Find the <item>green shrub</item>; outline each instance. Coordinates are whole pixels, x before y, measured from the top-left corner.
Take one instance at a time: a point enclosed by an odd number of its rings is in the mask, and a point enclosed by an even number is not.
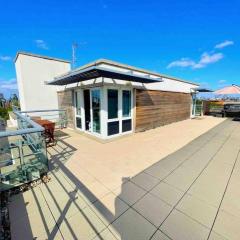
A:
[[[5,119],[3,120],[8,120],[9,118],[9,114],[8,113],[10,109],[0,107],[0,118]]]

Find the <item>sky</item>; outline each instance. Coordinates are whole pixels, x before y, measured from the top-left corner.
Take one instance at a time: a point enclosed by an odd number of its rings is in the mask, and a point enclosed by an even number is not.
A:
[[[77,54],[77,62],[78,66],[100,58],[105,58],[191,81],[198,82],[201,86],[213,89],[218,89],[227,85],[240,84],[240,0],[234,0],[180,0],[154,0],[127,0],[93,0],[89,1],[69,0],[48,0],[29,1],[10,0],[0,2],[0,91],[7,97],[17,92],[16,76],[14,62],[17,51],[23,51],[71,60],[73,42],[78,43]]]

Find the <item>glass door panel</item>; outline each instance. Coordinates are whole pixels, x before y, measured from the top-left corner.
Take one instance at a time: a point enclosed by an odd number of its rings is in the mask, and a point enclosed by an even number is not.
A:
[[[92,131],[96,133],[100,133],[101,129],[100,122],[100,104],[101,98],[100,93],[100,89],[95,89],[91,90],[92,114]]]
[[[196,104],[196,94],[194,93],[192,93],[191,97],[192,95],[192,109],[191,116],[194,117],[195,116]]]
[[[80,129],[82,128],[81,115],[81,107],[80,96],[80,92],[75,92],[75,100],[76,116],[76,127]]]

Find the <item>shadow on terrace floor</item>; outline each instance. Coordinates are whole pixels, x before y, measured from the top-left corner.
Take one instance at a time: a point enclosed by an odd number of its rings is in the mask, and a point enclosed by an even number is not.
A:
[[[11,200],[10,208],[11,206],[10,214],[12,229],[12,239],[55,239],[91,239],[98,235],[98,239],[106,239],[97,234],[105,229],[115,218],[113,213],[103,204],[99,200],[97,196],[85,186],[83,182],[78,179],[65,165],[65,164],[77,149],[65,142],[69,136],[61,131],[57,131],[57,144],[47,149],[49,160],[49,165],[51,181],[47,184],[43,184],[31,189],[23,194],[14,195]],[[123,212],[122,205],[118,206],[117,201],[115,204],[115,214],[118,216]],[[97,207],[92,207],[97,201]]]
[[[43,184],[26,193],[20,204],[23,209],[23,217],[19,224],[14,225],[26,240],[35,238],[48,239],[95,239],[115,239],[116,236],[121,239],[149,239],[157,230],[160,221],[165,221],[171,211],[169,205],[148,193],[164,179],[177,169],[194,154],[200,150],[204,146],[208,145],[210,140],[215,138],[222,128],[228,131],[233,127],[226,121],[202,135],[184,147],[161,160],[139,173],[134,177],[130,179],[122,175],[122,184],[117,191],[106,191],[100,196],[98,193],[98,188],[105,187],[95,180],[92,184],[96,184],[94,192],[91,187],[86,185],[77,172],[70,171],[66,165],[70,157],[75,153],[74,157],[78,160],[75,152],[77,149],[67,143],[65,140],[68,136],[59,137],[57,145],[48,149],[50,169],[51,169],[51,180],[48,184]],[[150,207],[155,219],[147,220]],[[39,236],[33,236],[37,231]],[[17,198],[23,198],[20,194]],[[24,223],[30,221],[30,225]],[[23,225],[23,229],[21,233],[21,225]],[[179,191],[181,196],[183,192]],[[141,199],[138,204],[135,203]],[[220,144],[218,140],[216,144]],[[164,239],[163,235],[162,238],[155,239]]]
[[[67,168],[65,164],[72,155],[77,149],[67,143],[62,138],[58,140],[57,145],[48,149],[49,159],[49,164],[51,172],[52,181],[56,181],[57,186],[60,188],[56,190],[56,195],[52,190],[51,184],[45,184],[45,194],[43,188],[42,190],[46,197],[50,197],[56,211],[53,213],[56,223],[55,227],[47,234],[49,239],[54,239],[60,234],[65,239],[91,239],[97,235],[98,235],[98,239],[106,239],[97,234],[103,230],[115,219],[113,214],[98,198],[94,193],[87,188],[84,183]],[[76,225],[71,220],[72,217],[77,222],[82,223],[83,228],[77,224],[77,228],[81,228],[76,230]],[[118,208],[120,209],[116,203],[115,205],[115,214],[119,215],[123,212],[118,213]],[[99,213],[93,210],[92,205],[97,202],[97,209]],[[64,204],[60,198],[63,197]],[[60,197],[57,193],[61,193]],[[66,196],[68,199],[64,201]],[[66,139],[65,136],[61,135]],[[74,213],[72,212],[74,208]]]

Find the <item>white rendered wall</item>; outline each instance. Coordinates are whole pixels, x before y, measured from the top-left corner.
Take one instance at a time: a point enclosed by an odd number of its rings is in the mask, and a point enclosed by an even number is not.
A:
[[[29,110],[52,109],[57,109],[58,107],[57,90],[61,90],[55,86],[46,85],[45,82],[51,80],[55,77],[68,71],[70,71],[70,63],[54,60],[46,59],[39,57],[32,56],[21,54],[19,54],[15,64],[19,94],[21,110],[25,111]]]
[[[162,78],[163,82],[155,83],[145,84],[146,89],[149,90],[154,90],[167,91],[176,92],[191,93],[192,91],[191,89],[198,87],[198,85],[191,84],[189,83],[179,81],[172,79],[166,78]]]
[[[131,82],[132,86],[138,87],[143,86],[148,90],[156,90],[165,91],[178,92],[189,93],[193,92],[190,90],[193,88],[199,87],[197,86],[199,85],[177,80],[165,77],[162,77],[162,81],[161,82],[146,84],[136,83],[132,83]],[[129,70],[121,67],[112,66],[108,64],[102,63],[103,64],[99,64],[99,66],[113,70],[125,72],[129,72]],[[146,73],[143,73],[139,71],[132,71],[134,74],[142,76],[146,76]],[[125,84],[126,82],[127,81],[115,80],[120,84]],[[159,76],[158,75],[150,74],[150,77],[155,78],[159,78]],[[111,81],[110,79],[109,82]]]

